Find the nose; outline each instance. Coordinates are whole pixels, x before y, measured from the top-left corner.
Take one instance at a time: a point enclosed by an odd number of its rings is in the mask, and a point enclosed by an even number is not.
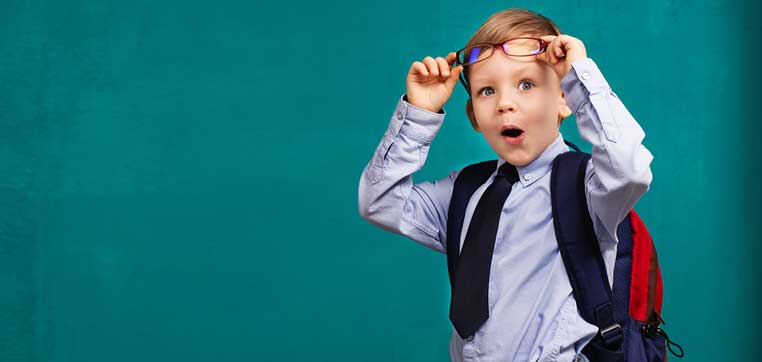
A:
[[[511,95],[503,95],[500,99],[498,105],[498,109],[497,109],[499,113],[504,114],[502,113],[515,112],[516,110],[516,104],[512,97],[509,96]]]

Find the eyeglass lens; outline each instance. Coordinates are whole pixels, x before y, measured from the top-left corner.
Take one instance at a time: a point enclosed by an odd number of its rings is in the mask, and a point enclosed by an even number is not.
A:
[[[540,40],[535,39],[512,39],[500,45],[506,54],[512,56],[526,56],[539,54],[543,51]],[[488,45],[478,45],[467,48],[459,54],[459,63],[465,65],[477,62],[485,59],[491,55],[496,46]]]

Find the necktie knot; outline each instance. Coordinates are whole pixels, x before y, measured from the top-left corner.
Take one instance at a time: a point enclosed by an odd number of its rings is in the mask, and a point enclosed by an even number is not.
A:
[[[505,177],[510,184],[512,184],[519,180],[519,176],[516,167],[507,162],[498,169],[497,175]]]

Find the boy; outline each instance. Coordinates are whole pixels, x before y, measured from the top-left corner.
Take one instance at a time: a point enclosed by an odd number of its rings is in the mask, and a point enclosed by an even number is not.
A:
[[[362,217],[378,227],[410,238],[430,248],[446,253],[448,205],[459,170],[437,181],[414,184],[411,175],[423,167],[430,144],[445,118],[443,107],[462,73],[470,96],[465,110],[474,129],[481,133],[499,158],[495,172],[469,199],[461,232],[457,278],[451,276],[452,292],[450,319],[454,324],[449,353],[453,361],[583,361],[582,348],[600,333],[597,327],[581,319],[556,241],[551,208],[550,181],[551,164],[557,155],[569,151],[559,131],[562,120],[574,112],[581,137],[592,144],[592,156],[585,173],[585,196],[611,284],[617,245],[616,228],[636,202],[648,190],[652,177],[650,169],[652,155],[641,143],[645,134],[611,89],[579,39],[561,34],[556,25],[541,15],[523,9],[509,9],[492,15],[476,32],[462,51],[437,58],[427,57],[412,64],[407,76],[407,94],[400,100],[380,145],[361,175],[359,187],[359,211]],[[488,202],[499,207],[489,212]],[[481,297],[487,302],[474,304]],[[463,264],[466,257],[474,261]]]

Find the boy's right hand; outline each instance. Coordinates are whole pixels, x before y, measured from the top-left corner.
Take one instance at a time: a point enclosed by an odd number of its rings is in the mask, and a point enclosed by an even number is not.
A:
[[[454,62],[456,58],[456,52],[450,52],[446,58],[438,57],[435,59],[429,56],[425,57],[422,62],[418,61],[413,62],[407,76],[407,99],[410,104],[433,112],[439,112],[452,94],[454,87],[463,68],[459,65],[451,69],[450,67]]]

